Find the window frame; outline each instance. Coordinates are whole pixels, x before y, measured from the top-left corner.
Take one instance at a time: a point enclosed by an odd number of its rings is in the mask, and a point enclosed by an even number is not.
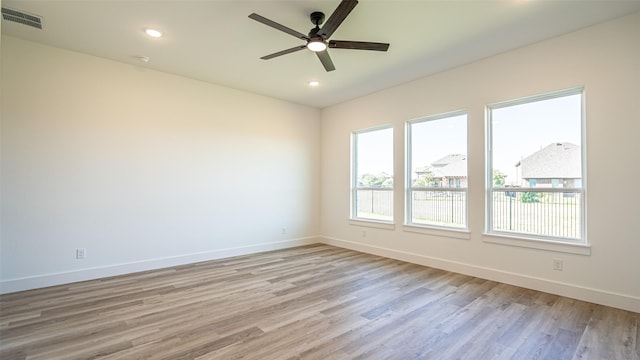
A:
[[[485,232],[483,236],[483,240],[496,243],[551,250],[585,255],[590,253],[590,247],[588,242],[586,221],[587,217],[587,159],[585,93],[585,87],[576,87],[567,89],[529,96],[521,98],[493,103],[485,106]],[[555,99],[574,95],[580,95],[580,131],[581,187],[562,188],[550,187],[541,188],[531,187],[509,188],[509,192],[537,192],[554,193],[575,192],[580,194],[580,238],[561,237],[512,231],[502,231],[493,229],[493,197],[495,189],[504,192],[505,187],[493,186],[493,126],[492,111],[508,107]]]
[[[358,135],[383,130],[391,129],[392,147],[392,158],[395,163],[395,157],[393,153],[395,149],[394,128],[392,123],[378,126],[351,131],[351,148],[350,201],[350,209],[349,220],[351,224],[386,228],[393,226],[395,217],[394,205],[394,192],[396,184],[395,177],[395,164],[392,164],[392,177],[394,180],[392,188],[362,187],[358,187],[358,168],[357,164],[358,154]],[[358,209],[357,194],[358,190],[366,190],[387,191],[391,192],[391,220],[358,217]]]
[[[424,233],[465,239],[469,239],[469,203],[468,199],[469,173],[469,166],[467,160],[467,187],[455,186],[450,187],[442,186],[413,186],[413,179],[412,128],[413,125],[432,121],[444,120],[450,118],[461,116],[465,116],[465,138],[466,150],[464,155],[468,158],[468,123],[469,115],[467,110],[456,110],[454,111],[421,117],[405,121],[405,183],[404,206],[405,213],[404,222],[404,227],[406,231]],[[413,197],[414,191],[443,191],[443,189],[456,193],[460,193],[464,194],[464,205],[463,218],[464,226],[452,226],[433,224],[419,223],[413,221]]]

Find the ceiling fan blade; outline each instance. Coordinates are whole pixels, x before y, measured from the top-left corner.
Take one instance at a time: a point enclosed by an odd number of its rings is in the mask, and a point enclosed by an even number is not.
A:
[[[283,55],[298,51],[306,48],[306,45],[300,45],[298,46],[271,54],[261,57],[260,59],[266,60]]]
[[[342,0],[342,1],[331,15],[322,28],[318,32],[317,34],[327,39],[334,33],[339,26],[358,3],[358,0]]]
[[[329,48],[348,49],[370,50],[381,51],[387,51],[389,47],[389,43],[365,42],[355,41],[351,41],[331,40],[328,44]]]
[[[317,56],[321,62],[327,72],[335,70],[335,67],[329,55],[328,51],[324,50],[325,51],[316,52]]]
[[[248,17],[254,20],[276,29],[282,31],[295,37],[300,39],[307,40],[310,38],[306,35],[275,22],[255,13],[251,13]]]

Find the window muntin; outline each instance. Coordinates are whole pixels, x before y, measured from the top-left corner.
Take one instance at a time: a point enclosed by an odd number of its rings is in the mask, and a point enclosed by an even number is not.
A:
[[[393,128],[388,126],[357,131],[352,134],[352,152],[351,219],[366,220],[388,222],[393,222]]]
[[[573,89],[565,91],[496,104],[488,106],[487,132],[487,233],[522,236],[536,239],[575,242],[585,242],[585,196],[584,179],[585,169],[583,133],[583,89]]]
[[[465,112],[456,112],[407,121],[407,165],[406,218],[405,222],[409,225],[463,229],[467,229],[467,116]]]

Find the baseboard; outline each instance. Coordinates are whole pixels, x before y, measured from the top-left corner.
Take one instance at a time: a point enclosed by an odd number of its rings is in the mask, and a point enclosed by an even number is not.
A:
[[[640,313],[640,298],[623,294],[615,293],[529,276],[442,259],[380,247],[358,243],[330,237],[321,237],[320,241],[325,244],[390,258],[454,272],[503,283],[567,297],[626,310]]]
[[[101,267],[89,268],[76,270],[0,281],[0,294],[2,294],[71,283],[108,277],[187,264],[224,258],[287,248],[318,243],[318,237],[307,237],[290,240],[266,243],[187,254],[176,256],[144,260],[135,262],[118,264]]]
[[[209,251],[121,264],[27,277],[0,281],[0,294],[9,293],[108,277],[193,263],[249,254],[319,243],[330,245],[436,268],[549,293],[640,313],[640,298],[623,294],[615,293],[534,277],[442,259],[381,247],[363,244],[330,237],[306,237],[303,238]]]

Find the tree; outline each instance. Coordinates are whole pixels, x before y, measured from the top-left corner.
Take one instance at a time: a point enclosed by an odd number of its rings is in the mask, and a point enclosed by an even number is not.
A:
[[[493,170],[493,185],[496,186],[504,186],[505,184],[505,179],[506,175],[502,173],[498,170]]]
[[[414,185],[416,186],[420,186],[429,187],[434,185],[434,173],[429,168],[425,168],[421,170],[422,174],[423,175],[420,175],[418,179],[417,178]]]
[[[378,187],[389,187],[393,186],[393,178],[389,175],[385,173],[381,173],[377,175],[367,173],[362,175],[359,180],[359,182],[362,186],[374,188]]]

